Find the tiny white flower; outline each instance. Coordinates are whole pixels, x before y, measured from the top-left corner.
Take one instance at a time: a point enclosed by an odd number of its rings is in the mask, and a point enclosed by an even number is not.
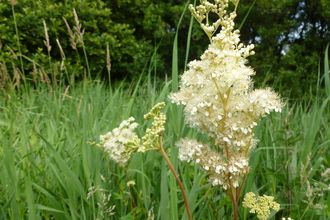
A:
[[[230,143],[230,139],[229,141],[228,137],[224,137],[223,140],[228,143]]]
[[[136,184],[134,180],[130,180],[132,181],[129,181],[125,184],[129,187],[130,186],[134,186]]]

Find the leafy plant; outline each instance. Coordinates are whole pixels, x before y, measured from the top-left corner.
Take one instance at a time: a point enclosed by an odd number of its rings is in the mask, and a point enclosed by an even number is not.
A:
[[[16,20],[13,19],[12,8],[10,2],[5,2],[0,4],[0,11],[2,15],[1,25],[0,29],[2,46],[1,55],[5,63],[17,62],[14,58],[24,56],[24,65],[20,70],[30,74],[33,70],[33,64],[49,67],[45,71],[49,75],[55,67],[60,68],[56,62],[61,62],[62,58],[61,51],[65,51],[66,61],[67,67],[69,72],[81,79],[84,75],[84,70],[90,64],[90,72],[93,77],[108,73],[106,72],[106,47],[109,45],[112,62],[113,77],[122,78],[130,74],[135,75],[135,71],[140,71],[146,64],[151,54],[152,48],[147,42],[137,41],[132,33],[134,32],[134,28],[124,23],[116,23],[111,20],[112,11],[100,0],[91,2],[87,1],[74,1],[60,2],[52,0],[44,1],[29,1],[23,0],[14,5]],[[76,48],[70,41],[70,36],[66,25],[63,19],[64,18],[71,27],[75,25],[75,20],[73,9],[75,9],[81,24],[81,31],[84,30],[84,44],[77,44]],[[40,45],[46,39],[43,21],[47,24],[47,28],[50,50],[48,55],[48,46]],[[53,63],[49,66],[48,62],[44,58],[50,55]],[[19,35],[13,31],[16,24],[19,31]],[[88,49],[87,54],[84,54],[83,45]],[[85,62],[88,55],[89,64]],[[20,53],[18,45],[21,49]],[[59,43],[62,49],[59,48]]]

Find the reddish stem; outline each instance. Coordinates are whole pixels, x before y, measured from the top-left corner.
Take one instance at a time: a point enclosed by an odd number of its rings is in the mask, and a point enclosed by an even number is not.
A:
[[[162,146],[162,142],[160,137],[160,148],[159,150],[165,159],[169,166],[179,186],[183,196],[186,209],[189,220],[191,220],[193,219],[190,211],[190,207],[189,206],[187,197],[183,186],[178,174],[177,173],[174,168],[170,160],[167,155]]]

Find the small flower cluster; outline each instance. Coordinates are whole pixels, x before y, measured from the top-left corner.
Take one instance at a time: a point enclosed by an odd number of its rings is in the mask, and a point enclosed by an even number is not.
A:
[[[136,139],[138,138],[134,130],[137,128],[138,124],[133,121],[136,120],[132,117],[128,118],[130,119],[125,120],[116,128],[104,135],[100,135],[100,141],[101,141],[99,145],[103,147],[105,151],[105,152],[109,153],[110,158],[120,165],[121,166],[125,166],[131,155],[123,153],[126,149],[127,148],[127,144],[131,142],[133,140],[131,139]]]
[[[140,139],[136,134],[134,130],[137,128],[138,124],[133,117],[123,121],[119,126],[106,134],[100,136],[100,143],[96,146],[102,147],[109,155],[111,159],[118,163],[122,167],[126,166],[128,161],[132,155],[136,152],[144,152],[147,150],[155,149],[158,150],[158,141],[161,134],[164,130],[164,126],[166,119],[165,113],[160,112],[165,105],[164,101],[154,106],[144,117],[146,120],[154,118],[154,120],[152,124],[152,128],[148,128],[145,135]]]
[[[222,186],[225,190],[231,186],[238,187],[239,185],[240,178],[249,172],[248,159],[243,155],[235,154],[233,159],[227,163],[223,162],[226,160],[220,154],[215,151],[211,150],[209,146],[192,139],[181,139],[177,144],[182,147],[179,148],[179,159],[183,161],[195,161],[195,163],[200,165],[204,171],[210,173],[209,179],[213,185],[218,185]]]
[[[152,124],[152,128],[150,130],[149,127],[146,131],[146,135],[142,138],[143,145],[146,149],[150,149],[154,148],[158,149],[158,140],[161,134],[161,133],[165,131],[164,125],[166,121],[166,115],[163,113],[161,111],[165,105],[164,101],[154,106],[150,111],[150,112],[144,115],[144,119],[148,120],[153,118],[154,120]]]
[[[232,19],[234,19],[227,16],[225,8],[226,9],[228,6],[228,0],[215,0],[215,3],[213,4],[205,0],[204,1],[202,0],[201,3],[203,3],[195,8],[194,9],[193,5],[189,5],[189,8],[192,14],[195,18],[200,24],[202,28],[205,32],[211,41],[211,38],[221,24],[224,26],[224,21]],[[215,14],[220,18],[216,21],[211,25],[210,26],[209,19],[209,13],[211,12]],[[238,4],[239,0],[232,0],[230,1],[234,3],[235,7],[235,8],[234,12],[236,11],[236,8]],[[235,16],[235,13],[232,13],[230,16]],[[203,22],[205,18],[205,25]]]
[[[253,49],[254,45],[245,46],[240,42],[238,30],[234,30],[234,18],[237,16],[235,11],[228,16],[225,9],[228,5],[228,0],[217,0],[215,5],[209,3],[205,0],[202,0],[202,6],[197,6],[195,10],[192,5],[190,8],[192,13],[200,23],[207,17],[209,12],[214,12],[219,15],[219,20],[215,23],[220,23],[222,27],[220,33],[211,38],[211,43],[199,60],[191,61],[188,65],[189,69],[182,75],[180,85],[180,90],[176,93],[169,95],[172,102],[185,105],[184,111],[186,121],[191,127],[195,127],[208,134],[214,142],[214,148],[221,148],[211,154],[219,154],[220,151],[226,156],[218,157],[219,163],[226,168],[227,176],[223,180],[211,178],[213,184],[222,185],[225,189],[230,183],[229,179],[236,180],[230,185],[236,188],[238,179],[248,172],[247,164],[249,151],[256,146],[257,142],[253,137],[254,129],[261,117],[264,117],[272,111],[280,112],[283,104],[278,95],[270,89],[257,89],[253,90],[251,77],[255,74],[252,68],[245,65],[247,62],[246,58],[254,53]],[[202,155],[209,154],[213,151],[207,146],[200,148],[200,155],[195,154],[191,160],[197,161]],[[177,143],[180,148],[185,148],[186,141]],[[187,150],[182,150],[180,157],[185,159]],[[215,170],[209,170],[210,175],[216,175]],[[207,34],[214,33],[210,30],[203,28]],[[232,0],[236,7],[239,0]],[[231,166],[237,166],[230,170]]]
[[[248,192],[250,193],[245,194],[243,204],[242,202],[244,208],[251,208],[250,213],[257,213],[257,217],[261,220],[265,220],[269,217],[270,213],[270,209],[272,209],[279,212],[280,206],[278,203],[274,202],[274,197],[265,195],[256,197],[256,195],[252,192]]]

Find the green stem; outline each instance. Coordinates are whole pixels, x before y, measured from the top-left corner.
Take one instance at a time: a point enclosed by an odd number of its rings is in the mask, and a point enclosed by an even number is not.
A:
[[[82,45],[85,59],[87,70],[88,76],[88,80],[91,80],[91,75],[89,63],[86,50],[83,40],[83,38],[82,40]],[[80,37],[82,38],[82,36]]]
[[[17,44],[19,52],[20,61],[22,76],[24,83],[25,89],[27,92],[27,85],[25,75],[24,66],[22,57],[22,53],[20,45],[19,34],[18,30],[16,17],[15,13],[14,4],[12,4],[12,10],[14,22],[15,29],[16,35]]]

